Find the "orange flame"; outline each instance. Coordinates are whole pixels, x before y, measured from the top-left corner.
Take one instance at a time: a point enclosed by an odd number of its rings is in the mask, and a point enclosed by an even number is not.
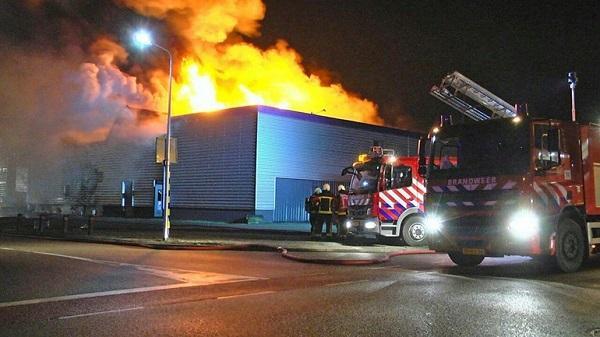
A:
[[[377,106],[372,102],[349,92],[340,84],[326,84],[316,75],[308,73],[302,65],[302,57],[284,41],[280,40],[273,46],[264,50],[238,38],[226,39],[237,34],[253,36],[258,34],[259,21],[264,17],[264,4],[259,0],[212,0],[199,3],[191,0],[168,1],[152,0],[150,5],[142,0],[118,0],[143,14],[163,19],[190,44],[188,53],[180,62],[173,86],[173,115],[219,110],[230,107],[253,105],[265,105],[363,122],[381,124],[382,120],[377,113]],[[165,73],[161,71],[153,74],[151,81],[161,94],[158,98],[161,107],[166,106]],[[203,19],[207,14],[211,20]],[[170,15],[176,11],[179,15]],[[180,14],[189,13],[188,17]]]

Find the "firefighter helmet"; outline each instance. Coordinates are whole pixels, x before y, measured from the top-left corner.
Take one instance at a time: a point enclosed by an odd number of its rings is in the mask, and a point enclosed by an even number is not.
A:
[[[338,192],[341,191],[345,191],[345,186],[340,184],[339,186],[338,184]]]
[[[314,189],[314,193],[317,194],[323,193],[322,192],[321,188],[317,187]]]
[[[325,191],[330,191],[331,189],[329,184],[328,183],[324,183],[322,189]]]

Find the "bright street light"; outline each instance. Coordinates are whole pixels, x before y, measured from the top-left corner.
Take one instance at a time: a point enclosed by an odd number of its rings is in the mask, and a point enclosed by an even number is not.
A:
[[[167,127],[167,131],[165,145],[165,159],[163,162],[163,226],[164,224],[163,239],[165,241],[169,239],[170,222],[170,152],[171,130],[171,115],[172,77],[173,61],[172,55],[169,50],[153,42],[150,33],[144,30],[140,30],[134,33],[133,38],[136,45],[140,48],[144,48],[149,46],[153,46],[167,53],[169,60],[169,71],[168,94],[168,104]]]
[[[150,34],[148,31],[142,30],[138,30],[140,31],[135,32],[133,36],[134,41],[136,45],[140,48],[144,48],[153,45],[152,39]]]

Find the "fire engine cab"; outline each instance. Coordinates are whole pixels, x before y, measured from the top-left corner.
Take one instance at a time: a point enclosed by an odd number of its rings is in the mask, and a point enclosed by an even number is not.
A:
[[[416,175],[418,164],[418,157],[399,157],[395,156],[394,150],[384,149],[376,143],[371,149],[370,153],[359,155],[358,161],[343,170],[342,175],[351,174],[348,202],[348,217],[345,225],[349,232],[356,235],[375,236],[379,238],[389,238],[412,245],[423,245],[425,238],[425,229],[423,220],[423,197],[425,190],[423,178]]]
[[[533,118],[518,114],[516,109],[457,72],[445,78],[441,85],[432,88],[432,94],[476,121],[454,125],[447,123],[433,130],[427,138],[420,141],[419,156],[419,173],[426,175],[428,184],[424,202],[427,212],[426,225],[429,247],[439,252],[446,252],[455,264],[469,266],[479,265],[485,257],[501,257],[507,255],[520,255],[546,258],[539,260],[553,260],[563,272],[577,271],[588,256],[600,252],[600,126],[560,120]],[[443,160],[449,156],[455,158],[454,163],[445,166]],[[480,104],[476,107],[461,99],[468,97]],[[481,107],[485,107],[493,113],[487,115]]]

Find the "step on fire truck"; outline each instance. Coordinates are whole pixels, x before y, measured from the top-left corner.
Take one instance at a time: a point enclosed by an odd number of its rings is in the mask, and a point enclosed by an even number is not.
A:
[[[434,86],[430,93],[476,122],[452,125],[447,118],[440,127],[433,129],[428,138],[419,142],[419,174],[425,174],[428,182],[425,203],[427,216],[425,220],[429,246],[433,251],[446,252],[457,265],[472,266],[480,264],[485,257],[501,257],[507,255],[520,255],[538,257],[542,261],[552,260],[564,272],[577,271],[588,256],[600,252],[600,125],[575,123],[574,103],[572,121],[533,118],[519,114],[515,108],[456,71],[445,78],[440,86]],[[444,159],[450,156],[456,158],[454,163],[444,165]]]
[[[349,232],[358,235],[376,236],[380,238],[386,238],[411,245],[424,245],[425,233],[423,220],[423,197],[425,190],[423,178],[416,175],[418,167],[418,157],[396,157],[393,150],[384,149],[376,143],[371,149],[370,153],[360,155],[357,162],[342,171],[342,175],[351,174],[348,203],[348,218],[345,225]]]

